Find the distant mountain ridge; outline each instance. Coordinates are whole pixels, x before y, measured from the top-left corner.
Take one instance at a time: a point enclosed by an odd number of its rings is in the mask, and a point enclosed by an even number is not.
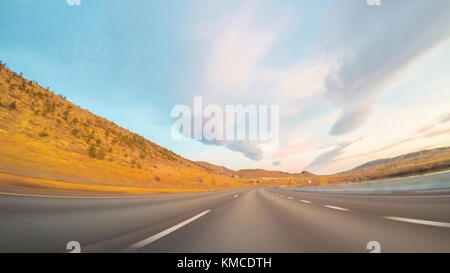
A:
[[[310,183],[314,185],[326,185],[353,182],[360,182],[388,178],[422,174],[447,170],[450,170],[450,147],[442,147],[440,148],[426,150],[410,153],[394,157],[376,160],[365,163],[350,170],[328,175],[316,175],[307,171],[303,171],[299,173],[292,173],[277,171],[272,171],[261,169],[246,169],[236,170],[226,169],[226,173],[222,172],[225,175],[250,179],[273,179],[286,182],[291,184],[301,184]],[[215,165],[209,164],[203,166],[212,170]]]
[[[432,149],[428,150],[424,150],[416,152],[406,154],[390,158],[380,159],[372,161],[366,163],[356,167],[349,171],[356,171],[365,169],[382,165],[386,165],[399,164],[402,162],[407,161],[420,163],[422,160],[422,162],[426,159],[428,160],[436,156],[449,155],[450,160],[450,147],[443,147],[441,148]]]
[[[353,169],[330,176],[326,176],[329,180],[330,183],[343,182],[355,182],[377,180],[387,178],[410,176],[449,170],[450,168],[450,147],[442,147],[438,148],[420,151],[389,158],[381,159],[365,163]]]

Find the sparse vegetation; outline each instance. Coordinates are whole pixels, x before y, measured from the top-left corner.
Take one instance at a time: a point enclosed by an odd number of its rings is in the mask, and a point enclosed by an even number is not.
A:
[[[105,150],[103,148],[99,148],[101,149],[98,149],[98,151],[96,155],[96,158],[101,160],[105,159]]]
[[[65,100],[67,100],[67,97],[60,93],[59,92],[58,96]]]
[[[77,136],[78,136],[79,132],[79,130],[78,129],[74,129],[71,131],[72,135]]]
[[[96,150],[95,146],[91,145],[88,150],[88,153],[91,158],[95,158],[96,156]]]
[[[16,101],[14,101],[10,103],[8,107],[9,110],[17,110],[17,108]]]

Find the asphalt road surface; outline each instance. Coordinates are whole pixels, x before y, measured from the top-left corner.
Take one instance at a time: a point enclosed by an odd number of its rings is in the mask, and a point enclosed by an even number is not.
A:
[[[80,242],[82,252],[302,252],[371,252],[366,248],[369,242],[375,241],[382,252],[450,252],[450,189],[427,191],[383,193],[325,193],[296,191],[279,188],[262,188],[249,190],[165,195],[124,197],[60,195],[36,195],[28,193],[22,194],[0,191],[0,252],[67,252],[66,247],[69,241]]]

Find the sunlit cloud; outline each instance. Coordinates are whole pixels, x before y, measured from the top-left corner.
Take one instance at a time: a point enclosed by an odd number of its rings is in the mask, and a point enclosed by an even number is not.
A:
[[[445,114],[439,117],[440,124],[441,123],[443,123],[450,122],[450,112],[449,114]]]
[[[275,161],[271,164],[274,166],[281,166],[282,162],[279,160],[277,161]]]
[[[344,150],[349,146],[362,140],[364,138],[360,138],[353,140],[349,141],[345,141],[337,143],[333,149],[328,151],[321,154],[308,165],[304,168],[305,170],[315,172],[320,172],[324,170],[322,169],[329,167],[329,165],[338,159],[338,157],[344,154]]]

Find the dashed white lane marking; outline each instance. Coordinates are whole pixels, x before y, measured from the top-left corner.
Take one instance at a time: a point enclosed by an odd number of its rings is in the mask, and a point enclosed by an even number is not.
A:
[[[295,198],[291,197],[286,197],[289,199],[293,200]]]
[[[345,208],[334,206],[324,205],[324,207],[337,210],[345,211],[349,211],[350,210]]]
[[[386,216],[382,218],[384,218],[390,220],[405,222],[419,224],[432,226],[445,227],[450,227],[450,223],[433,221],[424,220],[408,218],[398,217],[390,216]]]
[[[281,197],[285,197],[285,195],[280,195]]]
[[[239,197],[239,194],[237,194],[232,197],[235,198]]]
[[[310,204],[311,203],[313,202],[306,200],[298,200],[301,202]]]
[[[203,212],[184,221],[159,233],[156,234],[148,238],[130,246],[130,248],[135,249],[141,248],[165,236],[186,225],[205,215],[211,211],[212,210],[207,210]]]

